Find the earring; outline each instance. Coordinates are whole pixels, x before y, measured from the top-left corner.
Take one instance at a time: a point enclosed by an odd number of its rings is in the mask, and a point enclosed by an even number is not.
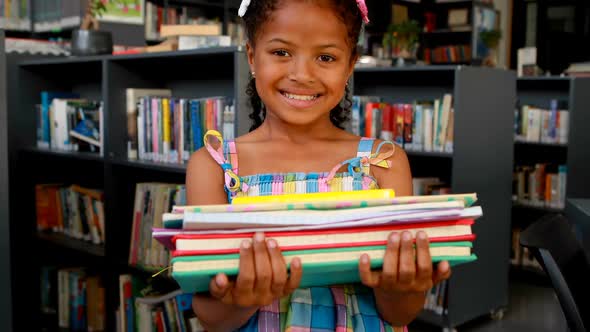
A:
[[[251,74],[252,78],[255,78],[255,73],[254,70]]]

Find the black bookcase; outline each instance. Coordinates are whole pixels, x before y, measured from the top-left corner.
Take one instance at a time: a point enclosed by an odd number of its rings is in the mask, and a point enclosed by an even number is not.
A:
[[[510,239],[510,201],[513,154],[513,108],[516,97],[516,78],[514,72],[466,66],[436,66],[430,67],[380,68],[356,69],[354,76],[354,95],[380,96],[396,102],[411,103],[416,100],[440,99],[444,93],[452,93],[454,108],[454,146],[453,153],[408,152],[413,177],[436,176],[451,184],[451,191],[457,193],[476,192],[484,213],[483,217],[477,220],[473,228],[477,238],[474,243],[474,251],[479,258],[476,262],[456,267],[448,286],[448,314],[438,315],[426,310],[420,315],[420,319],[443,328],[453,328],[466,322],[498,310],[502,310],[508,305],[508,247]]]
[[[590,198],[590,176],[587,171],[590,166],[590,153],[588,153],[588,147],[590,143],[590,132],[587,125],[590,120],[590,97],[588,93],[590,89],[590,78],[579,78],[560,76],[550,76],[548,77],[522,77],[517,79],[517,96],[519,105],[529,105],[544,109],[551,109],[551,100],[557,100],[560,109],[567,109],[569,113],[569,131],[568,140],[566,144],[519,142],[515,142],[514,157],[515,165],[531,165],[537,163],[548,163],[564,165],[567,167],[566,185],[566,199],[575,198]],[[551,213],[564,213],[564,208],[527,206],[514,202],[512,212],[512,229],[524,229],[544,215]],[[524,266],[514,266],[511,270],[513,278],[549,285],[549,281],[546,276],[535,269]]]
[[[0,249],[2,253],[0,257],[0,268],[2,272],[0,275],[1,292],[5,295],[0,302],[0,310],[2,310],[2,314],[0,314],[0,325],[2,330],[10,331],[12,326],[11,315],[11,290],[10,283],[11,279],[10,272],[10,251],[9,216],[9,201],[8,184],[9,178],[8,163],[7,106],[7,76],[5,75],[7,66],[7,61],[5,51],[5,35],[3,30],[0,30],[0,132]]]
[[[245,53],[236,47],[118,56],[100,56],[77,58],[31,59],[14,65],[15,77],[13,82],[19,89],[14,89],[9,99],[15,101],[13,108],[8,107],[12,120],[8,122],[13,139],[9,147],[14,153],[10,175],[14,190],[11,194],[11,211],[20,211],[10,218],[12,249],[12,289],[18,289],[18,296],[12,296],[14,321],[26,321],[56,329],[57,323],[56,317],[45,317],[32,308],[39,308],[40,294],[38,286],[40,267],[44,265],[56,265],[60,267],[81,266],[88,267],[90,271],[101,275],[106,288],[105,311],[108,331],[115,329],[115,311],[118,305],[118,275],[127,272],[138,273],[149,278],[150,273],[128,266],[135,187],[137,182],[158,182],[185,183],[185,165],[179,165],[127,160],[125,88],[169,88],[175,97],[193,97],[224,96],[233,97],[237,102],[236,130],[239,135],[247,132],[249,125],[245,88],[250,75]],[[104,101],[104,156],[90,153],[66,152],[36,148],[34,105],[40,103],[40,92],[45,91],[76,91],[83,98]],[[98,245],[57,234],[42,234],[36,232],[35,199],[34,185],[39,183],[54,183],[75,184],[104,190],[105,224],[105,244]],[[34,255],[23,255],[34,246]],[[42,319],[30,320],[31,315]]]

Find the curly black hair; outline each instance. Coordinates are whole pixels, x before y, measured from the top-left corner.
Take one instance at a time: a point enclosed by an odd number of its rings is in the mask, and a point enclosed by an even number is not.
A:
[[[283,0],[252,0],[249,5],[246,13],[242,19],[245,29],[246,36],[252,47],[255,47],[254,43],[259,29]],[[348,30],[349,43],[351,48],[351,60],[357,57],[357,44],[362,26],[362,18],[355,0],[331,0],[333,6],[336,10],[340,19],[344,22]],[[253,121],[250,131],[259,127],[263,122],[266,115],[266,111],[256,89],[254,76],[252,77],[247,87],[246,93],[249,97],[253,111],[249,116]],[[352,103],[352,99],[348,86],[346,86],[344,99],[330,111],[330,119],[333,124],[339,128],[344,129],[344,125],[349,119]]]

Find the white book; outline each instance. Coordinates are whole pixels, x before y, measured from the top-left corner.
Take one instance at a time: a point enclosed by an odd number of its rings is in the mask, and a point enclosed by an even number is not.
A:
[[[328,210],[290,210],[268,211],[244,212],[200,212],[184,211],[184,223],[198,222],[203,223],[258,223],[261,225],[286,225],[327,224],[345,221],[358,220],[364,218],[379,217],[383,215],[396,215],[412,213],[419,211],[431,211],[449,209],[464,208],[464,203],[460,201],[452,201],[448,202],[423,203],[392,205],[387,205],[359,208]]]
[[[423,108],[424,118],[423,116],[424,140],[423,138],[424,151],[429,152],[433,151],[433,124],[434,110],[431,105],[428,105]]]

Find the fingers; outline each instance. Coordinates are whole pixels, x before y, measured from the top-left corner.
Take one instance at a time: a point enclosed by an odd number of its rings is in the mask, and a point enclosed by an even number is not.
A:
[[[416,279],[422,286],[423,284],[426,290],[430,288],[433,275],[432,262],[429,247],[429,241],[426,233],[422,231],[418,231],[416,239],[416,260],[417,262]]]
[[[448,261],[441,261],[437,266],[436,272],[434,273],[432,278],[433,282],[433,284],[437,284],[444,280],[447,280],[451,275],[451,270],[450,265]]]
[[[379,276],[377,272],[371,271],[370,258],[367,254],[363,254],[359,261],[359,272],[362,283],[367,286],[371,288],[376,288],[379,284]]]
[[[215,277],[211,279],[209,287],[210,293],[213,297],[219,299],[223,303],[231,303],[231,290],[233,286],[232,282],[230,282],[226,275],[221,273],[215,276]]]
[[[272,274],[270,259],[266,245],[265,237],[263,233],[256,233],[254,236],[253,246],[254,250],[254,257],[256,277],[254,284],[254,292],[257,294],[264,294],[264,296],[270,295],[270,288],[273,275]],[[261,298],[262,303],[266,303],[268,299]]]
[[[414,250],[413,246],[412,235],[410,232],[404,231],[402,234],[401,246],[400,250],[399,261],[398,280],[399,284],[406,285],[412,284],[414,281],[416,272]]]
[[[389,237],[383,261],[383,267],[381,277],[381,281],[382,287],[386,290],[392,290],[396,284],[398,280],[398,276],[400,257],[400,253],[401,239],[399,233],[392,233]]]
[[[291,262],[290,267],[290,271],[289,276],[285,285],[283,289],[283,295],[287,295],[291,293],[298,288],[301,280],[302,274],[302,267],[301,260],[296,256]]]
[[[270,288],[274,299],[275,298],[282,296],[283,292],[287,279],[287,274],[286,265],[280,249],[277,243],[274,239],[268,239],[267,242],[267,247],[270,259],[270,263],[272,272],[272,280]]]
[[[252,244],[250,240],[244,240],[241,245],[240,252],[239,265],[239,269],[237,278],[236,282],[236,286],[234,290],[236,297],[240,298],[244,298],[251,294],[253,290],[255,282],[255,270],[254,253],[252,248]]]

